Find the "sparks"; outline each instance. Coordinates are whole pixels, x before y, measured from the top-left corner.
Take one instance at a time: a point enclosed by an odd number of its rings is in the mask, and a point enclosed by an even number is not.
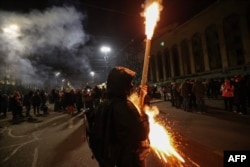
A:
[[[147,114],[149,118],[150,130],[149,136],[150,144],[151,147],[158,157],[166,162],[168,157],[174,157],[178,159],[179,161],[184,162],[186,162],[184,160],[174,147],[174,144],[170,134],[167,131],[160,123],[156,121],[156,117],[159,113],[159,111],[157,107],[155,106],[150,107],[146,107],[146,114]]]
[[[167,131],[164,126],[163,126],[158,122],[157,122],[155,118],[159,114],[159,110],[155,107],[144,106],[144,102],[143,95],[137,96],[133,95],[129,98],[140,111],[140,115],[143,110],[149,117],[149,122],[150,130],[149,135],[150,145],[152,149],[160,159],[161,159],[165,162],[167,162],[169,158],[173,158],[178,160],[182,162],[186,162],[184,160],[176,150],[173,143],[171,136]],[[161,0],[146,0],[145,7],[145,12],[142,14],[145,18],[145,31],[147,37],[146,44],[146,48],[144,57],[144,61],[142,75],[141,85],[145,85],[147,83],[148,69],[150,53],[151,39],[154,33],[154,30],[158,21],[159,21],[160,12],[162,9]],[[135,97],[139,97],[139,101],[137,98]]]
[[[144,109],[149,118],[149,123],[150,129],[149,136],[150,146],[155,153],[159,158],[165,162],[168,162],[168,158],[173,158],[178,160],[184,163],[185,161],[182,157],[175,149],[173,140],[170,134],[163,125],[161,125],[156,119],[156,117],[159,113],[159,109],[155,106],[150,107],[145,105]],[[127,98],[137,107],[138,111],[140,111],[139,104],[140,99],[139,101],[140,96],[137,95],[137,93],[133,93],[132,95]]]
[[[158,22],[159,18],[160,12],[162,9],[161,0],[147,0],[145,4],[145,10],[142,14],[145,18],[145,31],[147,40],[146,41],[146,48],[144,57],[144,61],[142,75],[141,85],[145,85],[147,83],[148,71],[149,61],[150,55],[151,39],[153,35],[156,24]],[[142,107],[143,102],[144,101],[141,101],[140,104]],[[144,99],[140,99],[142,100]]]

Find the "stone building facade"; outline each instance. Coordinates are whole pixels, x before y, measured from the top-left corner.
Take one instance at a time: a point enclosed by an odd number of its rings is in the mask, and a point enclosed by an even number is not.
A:
[[[151,47],[148,82],[163,82],[168,81],[174,78],[199,77],[222,77],[239,74],[243,75],[250,72],[250,2],[246,0],[221,0],[216,2],[192,18],[181,25],[178,25],[166,28],[160,32],[156,32],[151,42]],[[139,57],[144,57],[144,50],[139,53]]]

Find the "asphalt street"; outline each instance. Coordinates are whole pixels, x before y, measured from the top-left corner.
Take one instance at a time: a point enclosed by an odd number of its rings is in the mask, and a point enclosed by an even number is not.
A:
[[[204,113],[194,112],[187,112],[181,109],[177,109],[171,105],[170,101],[164,101],[157,99],[153,99],[151,104],[158,107],[160,111],[159,117],[162,122],[173,138],[178,151],[185,160],[184,164],[170,162],[166,163],[159,160],[152,152],[147,159],[147,167],[175,166],[196,167],[219,167],[223,166],[223,154],[224,150],[250,150],[250,115],[241,115],[224,111],[223,99],[206,99],[207,111]],[[53,106],[49,104],[49,114],[37,117],[32,120],[25,120],[17,124],[12,124],[11,119],[11,113],[8,113],[8,117],[4,119],[0,119],[0,166],[3,167],[29,167],[27,166],[36,167],[40,166],[53,167],[61,167],[65,166],[72,167],[84,166],[97,167],[97,163],[91,158],[91,154],[84,136],[84,118],[80,115],[71,116],[65,113],[52,111]]]

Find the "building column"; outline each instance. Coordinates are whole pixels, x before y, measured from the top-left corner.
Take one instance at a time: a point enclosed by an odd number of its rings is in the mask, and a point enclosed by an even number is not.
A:
[[[170,48],[169,53],[170,66],[171,72],[171,76],[169,77],[174,77],[175,76],[174,71],[174,67],[173,58],[173,54],[171,49]]]
[[[166,65],[167,67],[166,62],[165,52],[162,52],[161,56],[163,71],[163,80],[166,81],[167,79],[167,68]]]
[[[183,60],[183,54],[182,56],[180,45],[177,45],[177,48],[179,59],[180,73],[180,75],[184,75],[184,71]]]
[[[190,59],[191,73],[194,74],[196,73],[195,69],[194,56],[193,56],[192,41],[191,40],[187,40],[189,52],[190,57],[189,61]]]
[[[205,71],[209,71],[210,69],[209,62],[208,53],[206,40],[205,33],[201,33],[202,48],[203,52],[203,56],[204,60],[203,58],[205,69]]]
[[[224,36],[223,23],[219,23],[221,24],[218,24],[218,30],[219,40],[219,44],[221,55],[222,68],[227,68],[228,66],[228,61],[226,47],[225,40]]]
[[[159,82],[159,69],[157,64],[158,60],[158,54],[154,55],[152,55],[153,59],[154,66],[155,70],[154,68],[155,74],[156,83],[157,82]]]

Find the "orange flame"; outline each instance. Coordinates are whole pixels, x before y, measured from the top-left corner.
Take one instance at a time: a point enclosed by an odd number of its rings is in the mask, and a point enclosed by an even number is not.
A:
[[[150,107],[146,106],[146,113],[148,116],[149,117],[150,131],[149,135],[150,145],[153,150],[157,155],[160,159],[164,160],[164,162],[167,162],[167,158],[170,157],[174,157],[178,159],[179,161],[184,162],[186,162],[184,160],[176,150],[174,147],[173,141],[170,134],[167,131],[160,123],[156,121],[155,117],[159,114],[159,111],[157,107],[155,106]]]
[[[168,132],[163,125],[156,121],[156,117],[159,113],[159,111],[157,107],[155,106],[150,107],[146,105],[144,109],[149,118],[149,123],[150,129],[149,136],[150,146],[157,156],[165,162],[167,162],[167,159],[171,157],[171,158],[175,158],[180,161],[182,162],[186,162],[176,150],[174,147],[173,141],[170,134]],[[128,99],[136,106],[139,112],[142,112],[138,106],[140,97],[135,93],[133,93]]]
[[[149,118],[149,122],[150,130],[149,135],[150,145],[152,149],[160,159],[164,160],[164,162],[167,162],[168,158],[173,158],[178,160],[182,162],[185,162],[183,158],[178,153],[174,147],[174,145],[172,139],[170,135],[164,127],[158,122],[157,122],[155,118],[159,113],[158,107],[154,106],[150,108],[150,107],[146,105],[144,109]],[[150,41],[153,35],[156,24],[159,20],[160,11],[162,10],[161,1],[163,0],[146,0],[145,7],[145,11],[142,15],[145,17],[145,27],[147,39],[147,41]],[[140,103],[140,97],[135,94],[132,94],[129,98],[130,101],[134,103],[140,113],[142,112],[140,107],[138,107]],[[146,48],[144,63],[143,72],[144,75],[144,70],[148,68],[148,66],[145,66],[146,59],[147,61],[149,57],[148,53],[149,55],[150,42],[148,42]],[[144,76],[142,77],[147,77],[147,72]]]
[[[147,39],[151,39],[153,35],[156,24],[159,20],[160,13],[161,9],[162,11],[161,0],[147,0],[145,7],[145,11],[144,11],[143,15],[145,18],[145,31],[147,38]]]

